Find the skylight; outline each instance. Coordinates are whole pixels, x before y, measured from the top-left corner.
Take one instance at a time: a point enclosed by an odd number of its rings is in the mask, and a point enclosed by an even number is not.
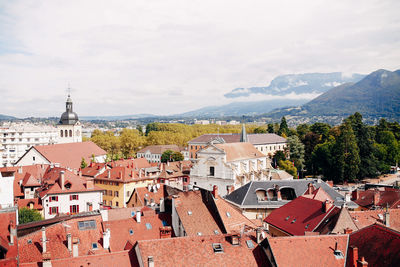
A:
[[[197,232],[197,235],[200,236],[203,234],[201,232]]]
[[[307,224],[305,227],[305,229],[309,229],[308,228],[310,225],[311,224]]]
[[[231,217],[231,214],[228,212],[226,212],[226,216],[229,217]]]
[[[28,239],[27,242],[28,244],[32,244],[32,239]]]
[[[134,217],[135,215],[135,211],[131,211],[131,217]]]
[[[219,234],[219,231],[218,230],[214,230],[215,235],[216,234]]]
[[[249,249],[253,249],[254,247],[254,245],[252,241],[250,240],[246,240],[246,244]]]
[[[86,221],[80,221],[78,222],[78,226],[79,230],[85,230],[92,229],[96,229],[96,222],[93,220],[90,220]]]
[[[292,223],[292,224],[296,222],[296,219],[293,219],[291,223]]]
[[[285,221],[288,221],[290,217],[291,216],[287,216],[285,219]]]
[[[99,244],[95,243],[90,244],[92,245],[92,249],[98,249],[98,245]]]
[[[149,223],[144,224],[146,225],[147,230],[148,230],[152,229],[152,225]]]
[[[343,259],[344,257],[343,253],[339,250],[335,250],[334,253],[334,257],[335,255],[336,259]]]
[[[192,215],[192,211],[187,211],[188,215]]]
[[[134,231],[131,229],[129,229],[129,234],[132,235],[134,234]]]
[[[221,243],[213,243],[212,246],[215,254],[216,253],[223,253],[223,248]]]

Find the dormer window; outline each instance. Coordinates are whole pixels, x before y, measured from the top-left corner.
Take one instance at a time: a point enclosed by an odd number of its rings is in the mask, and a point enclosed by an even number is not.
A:
[[[65,184],[65,188],[69,190],[71,187],[71,182],[70,184],[69,182]]]

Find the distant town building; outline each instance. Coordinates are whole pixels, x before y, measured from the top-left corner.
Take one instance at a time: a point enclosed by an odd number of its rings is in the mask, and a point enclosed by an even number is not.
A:
[[[181,152],[181,149],[176,145],[153,145],[145,147],[137,152],[137,157],[140,158],[144,158],[150,162],[157,162],[157,163],[161,162],[161,157],[164,152],[168,150],[170,150],[174,152]]]

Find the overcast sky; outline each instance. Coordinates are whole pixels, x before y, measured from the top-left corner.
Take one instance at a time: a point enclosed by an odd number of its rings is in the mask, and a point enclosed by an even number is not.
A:
[[[0,114],[19,116],[59,116],[63,111],[69,82],[71,85],[75,111],[80,115],[120,115],[144,113],[161,114],[172,114],[188,111],[210,105],[224,104],[233,100],[224,98],[224,94],[238,87],[265,86],[277,75],[295,73],[320,72],[369,73],[380,68],[395,70],[400,68],[400,1],[350,1],[346,0],[318,1],[260,1],[176,0],[76,1],[0,0]],[[235,100],[260,100],[259,95]]]

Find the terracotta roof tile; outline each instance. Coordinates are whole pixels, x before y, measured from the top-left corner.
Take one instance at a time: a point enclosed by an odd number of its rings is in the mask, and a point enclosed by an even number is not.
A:
[[[264,155],[253,146],[252,144],[248,143],[228,143],[226,144],[215,144],[216,147],[223,150],[226,154],[226,158],[227,162],[229,162],[248,159],[265,158],[265,155]]]
[[[28,207],[29,209],[31,202],[33,205],[33,209],[40,210],[44,209],[43,208],[41,204],[41,203],[40,199],[36,198],[32,198],[34,199],[18,199],[17,202],[18,208],[20,209],[24,207]]]
[[[272,251],[273,256],[277,266],[344,266],[346,261],[348,239],[348,235],[325,235],[321,236],[302,236],[280,237],[268,238],[268,243]],[[337,258],[334,254],[335,248],[343,253],[343,257]]]
[[[354,202],[358,204],[360,206],[368,208],[374,205],[379,207],[385,208],[388,204],[389,208],[400,208],[399,204],[398,203],[400,199],[400,189],[385,188],[385,190],[381,191],[377,189],[373,189],[362,191],[358,191],[358,197]],[[374,203],[374,199],[376,199],[378,203]]]
[[[6,210],[0,210],[0,236],[1,242],[0,242],[2,247],[7,250],[5,257],[10,264],[14,264],[13,263],[17,256],[18,250],[18,248],[17,237],[14,237],[14,245],[9,244],[10,240],[10,227],[12,224],[15,228],[16,226],[16,220],[17,222],[16,214],[16,210],[8,209]],[[0,262],[0,267],[2,264],[0,260]]]
[[[370,225],[375,224],[384,224],[384,222],[385,210],[367,210],[365,211],[350,211],[350,215],[352,218],[358,229],[361,229]],[[400,209],[388,209],[389,215],[389,222],[390,228],[400,231]]]

